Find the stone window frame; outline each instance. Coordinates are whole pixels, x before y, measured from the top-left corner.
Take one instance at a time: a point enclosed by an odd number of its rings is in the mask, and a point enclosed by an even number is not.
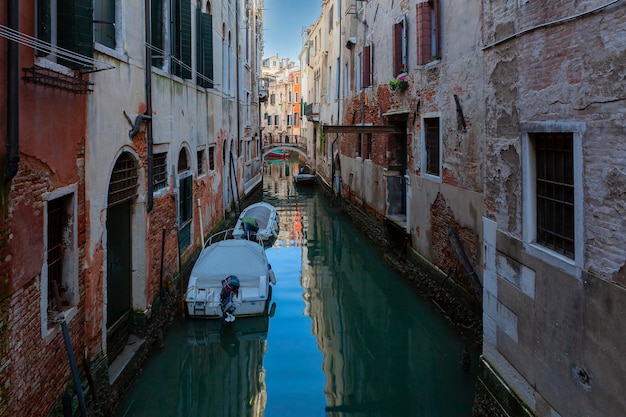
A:
[[[48,313],[49,300],[48,289],[48,261],[47,257],[48,249],[48,203],[58,199],[70,199],[69,204],[65,204],[66,213],[65,228],[68,233],[64,234],[63,261],[63,283],[67,285],[70,297],[69,306],[58,313],[58,320],[70,321],[76,315],[79,302],[79,283],[78,258],[79,254],[78,243],[78,184],[73,184],[58,188],[42,195],[43,205],[43,249],[44,259],[41,272],[41,292],[40,309],[42,338],[46,340],[55,336],[59,332],[59,327],[53,317]]]
[[[420,122],[421,126],[420,132],[421,138],[421,167],[422,165],[421,176],[432,180],[436,182],[442,182],[443,164],[443,149],[442,126],[442,118],[440,112],[422,113]],[[438,159],[439,175],[431,174],[427,172],[427,156],[425,119],[438,119],[439,123],[439,152]]]
[[[585,122],[556,122],[529,122],[520,124],[522,135],[522,177],[523,189],[522,204],[523,220],[522,231],[524,250],[532,256],[540,259],[552,266],[562,270],[571,275],[581,279],[584,262],[584,229],[583,158],[582,145],[586,127]],[[547,248],[536,242],[537,231],[536,196],[536,162],[533,141],[531,137],[533,133],[572,133],[573,147],[574,181],[574,234],[575,246],[573,259]]]

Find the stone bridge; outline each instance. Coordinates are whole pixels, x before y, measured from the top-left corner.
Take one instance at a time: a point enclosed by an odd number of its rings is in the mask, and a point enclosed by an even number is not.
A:
[[[265,159],[268,154],[274,150],[280,150],[292,152],[296,152],[303,156],[303,160],[307,158],[307,148],[306,141],[305,137],[293,135],[285,138],[281,141],[264,142],[262,146],[262,157]]]

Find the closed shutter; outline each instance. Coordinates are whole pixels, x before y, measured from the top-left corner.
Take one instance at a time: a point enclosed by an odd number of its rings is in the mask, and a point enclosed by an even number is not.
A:
[[[402,58],[403,50],[402,52],[403,34],[403,27],[402,23],[395,23],[393,29],[393,64],[394,76],[400,73],[400,69],[402,66]]]
[[[212,14],[203,14],[202,23],[203,50],[204,70],[203,74],[212,81],[211,82],[207,82],[205,86],[209,88],[213,88],[214,69],[213,68],[213,29]]]
[[[151,0],[151,43],[153,47],[152,52],[152,66],[163,68],[163,58],[164,54],[163,35],[164,30],[163,26],[164,22],[163,17],[163,0]]]
[[[189,0],[182,0],[181,3],[180,26],[181,48],[181,54],[180,58],[184,65],[181,76],[185,79],[190,79],[192,75],[191,71],[192,59],[191,30],[191,4]]]
[[[362,66],[362,79],[363,87],[369,87],[371,84],[371,46],[364,46],[362,55],[363,59]]]
[[[90,58],[93,58],[93,24],[91,2],[90,0],[67,0],[58,2],[58,35],[57,44],[61,47]],[[73,69],[84,68],[86,65],[59,59],[59,63]]]
[[[47,43],[51,43],[51,9],[50,0],[37,0],[37,38],[42,41]],[[50,54],[50,50],[47,46],[42,48],[38,48],[36,52],[37,56],[45,56]]]
[[[197,59],[197,71],[198,75],[197,80],[197,84],[203,87],[213,88],[213,83],[207,80],[206,78],[213,79],[213,48],[212,25],[212,15],[200,12],[199,8],[196,13],[196,26],[198,33],[196,45]]]

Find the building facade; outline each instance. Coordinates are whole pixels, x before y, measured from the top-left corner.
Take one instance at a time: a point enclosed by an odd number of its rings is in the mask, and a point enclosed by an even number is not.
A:
[[[324,0],[320,17],[309,29],[300,55],[305,106],[302,134],[309,144],[309,155],[322,182],[381,222],[409,244],[412,255],[435,272],[452,278],[474,298],[483,311],[483,351],[478,392],[487,393],[493,407],[487,414],[478,404],[474,412],[486,415],[499,408],[535,416],[619,415],[626,405],[618,390],[623,384],[624,330],[619,318],[624,309],[624,222],[618,211],[623,205],[624,142],[623,138],[625,21],[623,1],[550,2],[544,1],[455,2],[446,0],[382,1]]]
[[[72,3],[72,8],[54,1],[14,2],[0,10],[2,66],[0,76],[14,86],[5,93],[2,89],[2,146],[2,274],[0,344],[0,416],[19,415],[46,416],[72,379],[61,329],[66,325],[77,359],[76,373],[80,379],[93,366],[102,371],[113,402],[135,369],[128,365],[126,346],[147,344],[146,324],[155,321],[167,295],[177,293],[184,286],[185,268],[191,264],[206,235],[238,207],[239,199],[260,184],[262,159],[259,85],[264,4],[262,0],[186,1],[153,0],[137,3],[83,0]]]
[[[623,315],[626,304],[625,275],[625,220],[621,212],[625,202],[626,146],[624,124],[626,93],[626,3],[617,1],[553,2],[519,1],[511,7],[504,7],[505,2],[484,2],[484,33],[483,37],[486,116],[484,244],[484,360],[536,416],[618,416],[626,410],[626,400],[620,390],[624,386],[626,343]]]

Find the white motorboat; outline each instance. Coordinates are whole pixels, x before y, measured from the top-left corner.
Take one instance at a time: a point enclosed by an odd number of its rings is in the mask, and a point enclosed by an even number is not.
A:
[[[293,180],[294,184],[299,185],[310,185],[315,184],[316,180],[315,174],[311,172],[306,168],[302,167],[297,174],[292,175]]]
[[[221,318],[227,321],[233,321],[235,317],[260,315],[266,312],[267,304],[271,296],[271,285],[276,283],[275,275],[268,261],[262,242],[241,239],[223,238],[232,233],[232,229],[211,237],[199,256],[191,272],[185,297],[186,307],[186,312],[190,317]]]
[[[274,206],[265,202],[259,202],[250,205],[243,210],[238,219],[233,232],[233,238],[246,238],[250,240],[260,239],[266,243],[266,244],[277,238],[279,231],[279,216]]]

